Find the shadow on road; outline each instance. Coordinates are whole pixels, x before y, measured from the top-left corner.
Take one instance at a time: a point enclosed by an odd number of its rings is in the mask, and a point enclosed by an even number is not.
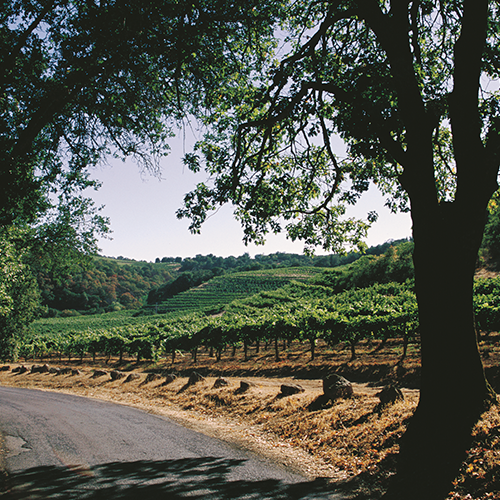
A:
[[[81,466],[48,466],[29,469],[22,472],[10,475],[7,481],[7,491],[2,497],[8,499],[50,499],[133,500],[142,500],[211,499],[241,500],[246,499],[338,499],[342,498],[334,493],[332,485],[324,480],[306,481],[295,483],[289,483],[272,479],[268,480],[236,479],[230,477],[244,464],[245,460],[226,459],[208,457],[188,459],[157,461],[115,462],[89,467]],[[240,470],[245,478],[245,468]]]

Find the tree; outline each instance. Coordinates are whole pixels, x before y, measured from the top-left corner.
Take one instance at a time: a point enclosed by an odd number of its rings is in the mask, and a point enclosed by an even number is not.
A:
[[[76,257],[97,252],[96,236],[107,232],[107,221],[83,191],[99,185],[89,177],[89,168],[111,156],[122,158],[132,157],[145,169],[157,172],[160,158],[168,153],[168,141],[176,127],[193,115],[201,116],[208,103],[219,100],[219,88],[242,83],[261,63],[273,38],[268,17],[281,6],[278,0],[255,12],[256,0],[235,3],[229,0],[191,2],[140,0],[112,0],[104,2],[81,0],[12,1],[2,0],[0,7],[0,231],[15,227],[28,231],[23,243],[30,249],[28,263],[36,271],[66,267]],[[246,54],[242,60],[232,57],[233,51]]]
[[[36,281],[25,261],[27,252],[23,249],[26,233],[14,227],[0,232],[0,359],[16,359],[18,354],[19,342],[27,325],[33,320],[39,307],[39,293]]]
[[[43,2],[20,0],[15,2],[3,1],[0,17],[0,183],[2,190],[0,201],[0,225],[4,226],[20,220],[30,223],[36,221],[54,205],[50,194],[55,190],[62,193],[61,206],[67,208],[74,194],[96,184],[89,180],[88,169],[110,155],[135,158],[146,170],[157,171],[159,159],[168,152],[168,140],[175,126],[192,113],[199,114],[216,95],[220,87],[248,76],[252,66],[259,67],[259,60],[267,49],[272,32],[268,21],[274,2],[252,14],[256,1],[236,3],[225,0],[190,2],[139,0],[113,0],[105,2],[78,0],[50,0]],[[246,45],[246,68],[231,57],[231,52],[242,45]]]
[[[373,181],[388,198],[389,207],[411,211],[413,225],[415,284],[419,308],[422,366],[420,403],[402,442],[397,478],[388,495],[392,498],[443,498],[448,490],[466,449],[472,424],[496,397],[485,378],[477,344],[472,303],[473,275],[484,228],[488,202],[496,190],[500,151],[500,101],[493,81],[499,77],[500,63],[499,2],[463,0],[335,0],[328,2],[300,0],[291,4],[280,26],[290,53],[277,62],[270,61],[267,75],[239,93],[239,104],[221,112],[207,137],[196,146],[196,153],[186,156],[186,163],[194,170],[206,166],[214,181],[200,186],[185,197],[185,206],[177,214],[192,218],[192,230],[197,231],[209,212],[227,201],[235,204],[235,216],[241,221],[246,240],[262,240],[267,232],[286,230],[292,239],[302,238],[309,247],[334,248],[343,242],[358,243],[365,227],[362,221],[341,221],[347,205],[354,203]],[[332,152],[335,133],[345,141],[348,158],[340,159]]]

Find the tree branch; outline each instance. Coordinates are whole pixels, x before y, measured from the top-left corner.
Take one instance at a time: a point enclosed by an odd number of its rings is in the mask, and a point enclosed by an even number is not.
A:
[[[378,1],[370,0],[359,0],[361,16],[373,31],[387,56],[391,67],[401,115],[408,133],[408,147],[412,150],[414,141],[416,150],[421,147],[420,141],[424,128],[429,136],[432,132],[433,128],[427,116],[418,81],[413,64],[413,55],[410,48],[409,35],[410,26],[408,18],[408,8],[409,0],[397,2],[391,2],[391,16],[382,13]]]
[[[2,87],[7,77],[7,73],[13,69],[17,58],[21,50],[26,43],[29,37],[38,26],[39,26],[43,19],[54,6],[55,0],[49,0],[45,6],[28,28],[27,30],[22,33],[17,42],[8,55],[5,60],[2,69],[1,83]]]
[[[488,164],[485,157],[485,150],[481,137],[482,124],[478,108],[478,104],[483,51],[485,47],[488,13],[488,0],[465,0],[462,21],[462,27],[460,35],[455,45],[454,54],[455,65],[454,70],[454,87],[449,99],[450,121],[453,134],[453,143],[457,168],[457,201],[463,194],[467,198],[474,191],[482,191],[487,185],[491,185],[491,178],[492,172],[488,172]],[[481,171],[488,177],[488,181],[479,173]]]
[[[420,0],[414,0],[411,7],[410,12],[411,17],[412,39],[412,45],[415,58],[416,62],[420,65],[422,64],[421,51],[420,46],[418,41],[419,37],[418,22],[418,14],[420,6]]]
[[[287,67],[292,65],[308,56],[312,55],[316,47],[329,28],[342,19],[347,19],[357,14],[357,9],[348,9],[343,11],[339,11],[333,15],[334,11],[337,7],[341,3],[337,0],[330,8],[328,12],[316,33],[311,38],[311,39],[302,46],[299,51],[285,59],[281,63],[274,77],[273,82],[268,92],[268,97],[276,88],[278,93],[284,86],[288,80]]]
[[[435,183],[432,141],[432,136],[435,125],[435,117],[426,111],[425,105],[414,66],[414,57],[410,47],[409,32],[411,27],[409,20],[409,8],[410,0],[391,2],[391,11],[389,16],[382,12],[378,0],[358,0],[362,17],[375,34],[390,63],[393,80],[398,100],[398,107],[401,119],[406,130],[406,141],[407,147],[403,162],[395,156],[397,160],[404,168],[404,172],[400,177],[400,181],[412,200],[419,199],[428,203],[433,199],[437,204],[437,196]],[[390,144],[383,144],[386,149]]]
[[[400,143],[392,138],[390,128],[385,125],[385,120],[379,113],[376,117],[368,107],[363,110],[370,116],[370,120],[375,128],[381,144],[396,161],[403,166],[407,163],[407,155]],[[324,83],[314,82],[306,85],[310,88],[319,91],[324,91],[329,93],[342,102],[352,104],[358,101],[358,96],[353,93],[350,93],[331,83]]]

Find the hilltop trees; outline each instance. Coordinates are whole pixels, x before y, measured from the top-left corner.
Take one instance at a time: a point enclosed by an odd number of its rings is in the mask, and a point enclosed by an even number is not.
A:
[[[242,92],[237,106],[223,108],[210,134],[197,145],[197,152],[185,159],[193,170],[205,165],[214,179],[188,195],[179,216],[192,217],[192,229],[197,231],[209,211],[228,201],[234,204],[247,240],[261,240],[268,231],[286,230],[292,239],[301,238],[310,246],[334,247],[345,240],[358,243],[363,224],[341,219],[347,205],[355,202],[372,181],[387,195],[391,208],[410,209],[413,223],[414,262],[421,337],[422,371],[420,404],[403,441],[398,478],[388,496],[395,498],[443,498],[463,456],[472,424],[496,397],[485,378],[477,347],[472,302],[473,273],[485,223],[487,205],[496,188],[500,154],[500,104],[494,81],[500,74],[499,4],[493,1],[363,0],[337,0],[329,2],[302,0],[292,3],[282,26],[292,51],[269,69],[267,84],[261,78],[251,92]],[[335,133],[346,142],[348,158],[339,159],[332,150]]]

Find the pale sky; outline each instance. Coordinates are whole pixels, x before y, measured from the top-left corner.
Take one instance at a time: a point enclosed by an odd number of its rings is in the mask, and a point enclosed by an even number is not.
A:
[[[288,241],[284,235],[269,235],[265,246],[245,245],[242,240],[243,233],[239,224],[233,217],[231,207],[225,206],[205,223],[199,235],[192,235],[188,229],[189,223],[188,219],[178,220],[174,214],[181,205],[184,195],[195,187],[196,183],[206,180],[207,175],[203,172],[195,174],[183,166],[181,159],[184,153],[189,150],[189,145],[181,137],[171,140],[172,153],[162,161],[162,180],[140,172],[139,167],[131,161],[123,162],[116,160],[93,171],[93,177],[102,181],[102,187],[91,195],[97,205],[106,205],[102,213],[110,218],[112,234],[110,239],[99,240],[102,255],[114,257],[122,256],[138,260],[154,261],[158,257],[192,257],[196,255],[239,256],[246,252],[251,256],[281,252],[302,254],[304,243]],[[409,237],[411,233],[411,222],[409,214],[392,214],[384,205],[384,199],[375,188],[371,188],[362,198],[358,205],[350,209],[349,215],[366,219],[367,212],[374,210],[378,212],[379,219],[370,230],[366,241],[369,246],[381,244],[388,240]],[[317,254],[325,253],[318,248]]]

